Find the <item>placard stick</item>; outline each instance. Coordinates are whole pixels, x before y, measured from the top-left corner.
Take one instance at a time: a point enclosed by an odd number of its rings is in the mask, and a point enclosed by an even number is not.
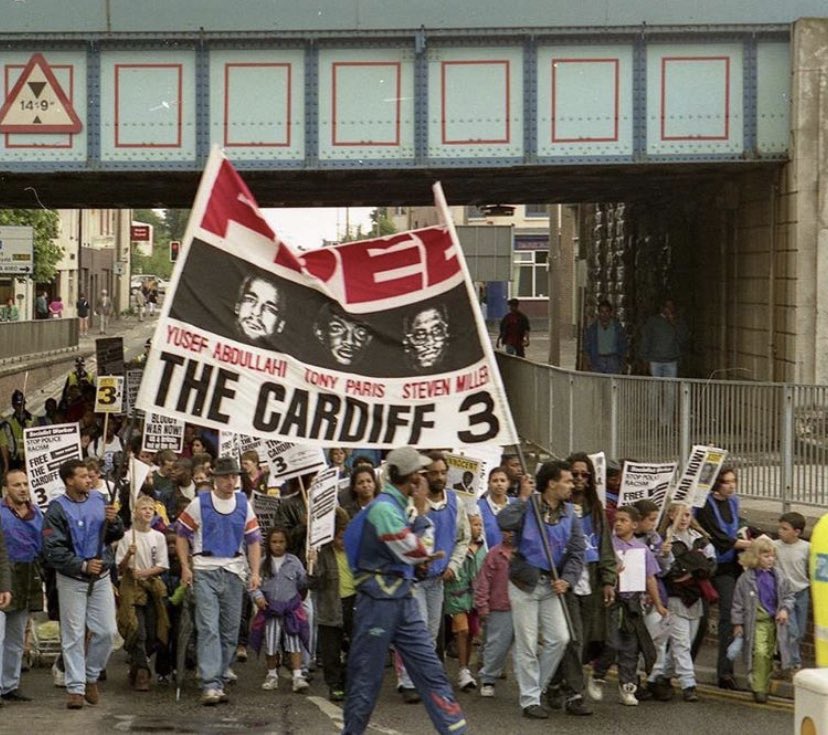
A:
[[[306,565],[308,575],[312,575],[314,571],[314,565],[310,559],[310,530],[311,532],[310,515],[309,500],[308,493],[304,485],[303,477],[299,475],[298,479],[306,510]]]

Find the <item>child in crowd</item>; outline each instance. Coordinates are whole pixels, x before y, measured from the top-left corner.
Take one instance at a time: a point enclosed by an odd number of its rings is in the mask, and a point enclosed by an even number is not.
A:
[[[309,565],[314,571],[308,576],[308,588],[317,592],[315,611],[318,624],[318,638],[325,681],[329,688],[329,699],[335,702],[344,701],[346,668],[343,661],[343,655],[351,638],[356,591],[352,572],[348,563],[344,547],[344,533],[350,517],[343,508],[336,508],[335,539],[321,548],[318,553],[313,549],[309,551]]]
[[[806,632],[810,600],[809,562],[810,544],[801,538],[806,526],[805,518],[801,513],[790,512],[782,515],[779,519],[778,534],[779,538],[774,543],[776,554],[776,572],[788,581],[794,593],[794,608],[787,628],[791,658],[791,671],[795,672],[802,667],[802,662],[800,646]]]
[[[501,543],[490,549],[474,582],[474,606],[485,625],[485,643],[483,647],[483,666],[480,671],[481,685],[481,697],[495,697],[495,682],[503,673],[508,652],[514,641],[514,634],[508,590],[509,580],[509,568],[513,553],[512,532],[503,531]]]
[[[734,591],[731,615],[734,639],[743,637],[743,656],[749,675],[754,701],[765,704],[768,700],[767,693],[774,655],[779,641],[783,669],[790,666],[786,627],[791,613],[794,608],[794,593],[788,581],[774,569],[776,553],[773,542],[768,537],[758,537],[739,557],[739,563],[745,570],[738,580]]]
[[[635,536],[642,541],[653,554],[659,566],[659,570],[657,574],[657,582],[661,604],[666,606],[668,602],[668,597],[663,579],[669,570],[673,560],[670,543],[664,541],[656,529],[660,514],[658,505],[649,499],[642,499],[633,504],[640,516]],[[645,606],[645,622],[652,638],[655,639],[663,618],[658,613],[651,600]],[[642,698],[640,691],[637,697]]]
[[[615,654],[618,670],[620,703],[624,705],[637,705],[637,668],[639,655],[644,654],[645,668],[650,669],[657,655],[644,621],[643,594],[646,590],[659,615],[663,617],[667,615],[667,610],[661,603],[656,580],[660,568],[653,554],[635,535],[640,519],[638,511],[633,506],[623,506],[616,509],[614,525],[613,546],[619,561],[619,568],[623,572],[626,556],[632,552],[643,552],[645,578],[645,590],[626,591],[622,591],[621,583],[624,579],[619,573],[619,590],[609,618],[609,629],[606,644]],[[594,666],[593,684],[605,681],[606,671],[601,669],[611,658],[602,656]]]
[[[168,643],[169,623],[165,603],[167,591],[164,583],[159,577],[169,569],[167,541],[164,534],[149,527],[155,513],[155,501],[151,498],[142,494],[135,501],[132,530],[120,539],[115,553],[120,575],[118,615],[118,629],[125,642],[125,648],[130,655],[129,681],[136,691],[145,692],[150,689],[150,675],[149,660],[156,648],[156,639],[162,647]]]
[[[445,598],[445,614],[452,617],[452,632],[454,633],[457,647],[459,669],[458,676],[458,685],[461,690],[466,691],[476,688],[477,684],[469,668],[473,640],[478,632],[478,619],[474,609],[474,594],[473,583],[484,562],[486,551],[482,520],[478,512],[469,515],[471,538],[463,563],[454,579],[445,582],[444,590]]]
[[[258,654],[264,637],[267,673],[262,689],[275,691],[278,687],[278,670],[281,652],[287,653],[293,674],[293,692],[305,691],[309,685],[302,672],[302,651],[307,648],[309,639],[309,626],[302,604],[307,588],[307,580],[305,570],[300,560],[294,555],[287,553],[288,539],[285,529],[276,527],[268,532],[265,544],[265,555],[261,569],[261,588],[250,593],[258,611],[253,622],[250,637],[250,645]]]
[[[649,676],[648,689],[658,701],[669,701],[673,695],[671,675],[677,676],[686,702],[697,702],[696,681],[691,649],[704,611],[704,601],[715,599],[715,592],[710,581],[716,565],[716,551],[693,516],[690,507],[681,503],[673,503],[669,507],[659,532],[671,546],[673,560],[667,573],[663,578],[668,596],[667,607],[669,614],[667,621],[668,637],[658,645],[656,662]]]

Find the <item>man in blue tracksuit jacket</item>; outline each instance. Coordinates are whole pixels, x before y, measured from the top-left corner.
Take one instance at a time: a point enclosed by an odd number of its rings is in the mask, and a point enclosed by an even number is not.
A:
[[[345,545],[349,563],[353,569],[357,593],[354,615],[354,631],[349,655],[343,735],[358,735],[365,732],[382,683],[383,669],[377,662],[383,661],[391,643],[399,653],[437,731],[445,735],[462,735],[467,729],[464,715],[454,696],[445,672],[436,654],[419,607],[411,593],[415,566],[427,563],[443,554],[430,555],[420,537],[430,531],[432,525],[425,516],[425,469],[433,461],[410,447],[401,447],[390,452],[387,458],[387,481],[381,494],[355,517],[346,530]],[[407,502],[416,493],[417,512]]]

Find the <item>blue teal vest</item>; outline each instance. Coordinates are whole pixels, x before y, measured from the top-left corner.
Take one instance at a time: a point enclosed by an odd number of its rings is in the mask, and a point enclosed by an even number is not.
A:
[[[721,515],[718,505],[711,494],[709,494],[706,502],[710,505],[719,526],[730,538],[735,538],[739,529],[739,516],[740,508],[738,498],[734,495],[729,497],[727,501],[731,511],[732,519],[731,523],[725,523]],[[736,550],[732,548],[724,553],[717,552],[717,563],[723,563],[733,562],[736,558]]]
[[[483,523],[486,542],[489,549],[502,542],[502,533],[497,522],[497,516],[492,510],[485,496],[478,501],[478,506]],[[513,503],[515,499],[511,497],[507,497],[508,503]]]
[[[75,555],[85,560],[97,558],[99,552],[101,533],[105,520],[105,510],[106,502],[103,495],[96,491],[92,491],[83,503],[73,502],[67,495],[59,495],[52,501],[60,504],[63,509],[68,521],[70,535]]]
[[[42,546],[42,533],[43,519],[41,511],[36,505],[32,504],[33,516],[30,520],[23,520],[12,511],[6,504],[2,503],[0,507],[0,518],[9,560],[13,562],[31,562],[39,556]]]
[[[241,492],[235,492],[236,506],[233,512],[227,515],[219,513],[213,506],[211,492],[204,492],[199,494],[202,525],[202,555],[223,558],[232,558],[239,555],[243,540],[248,504],[246,496]]]
[[[530,565],[548,572],[551,571],[534,512],[530,502],[530,506],[526,512],[518,551]],[[572,520],[574,511],[570,503],[565,503],[564,512],[560,517],[558,523],[553,525],[543,523],[556,569],[560,569],[572,529]]]
[[[586,547],[584,559],[585,563],[594,563],[599,561],[599,546],[600,540],[597,536],[593,528],[593,519],[591,513],[585,513],[581,518],[582,529],[586,542]]]

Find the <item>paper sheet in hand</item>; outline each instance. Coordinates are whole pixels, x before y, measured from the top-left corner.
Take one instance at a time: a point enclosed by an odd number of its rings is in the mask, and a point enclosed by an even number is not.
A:
[[[619,575],[619,592],[643,592],[646,588],[646,549],[635,548],[621,552],[617,552],[619,565],[623,565],[623,569]]]

